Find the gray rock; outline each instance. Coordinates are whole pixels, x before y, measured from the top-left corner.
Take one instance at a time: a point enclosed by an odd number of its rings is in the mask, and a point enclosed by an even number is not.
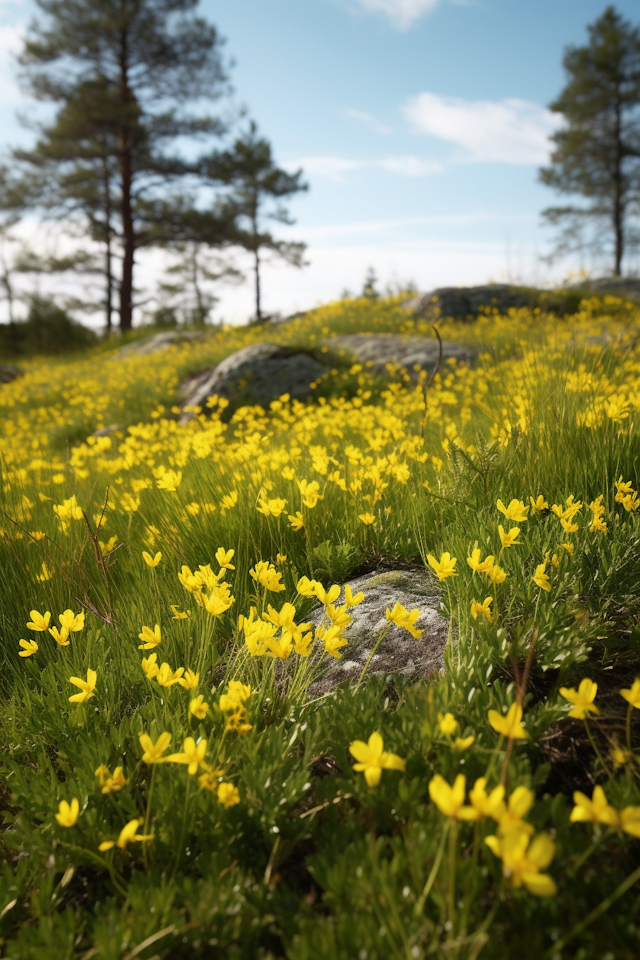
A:
[[[509,309],[537,305],[538,293],[525,288],[519,288],[504,284],[490,284],[476,287],[452,287],[438,288],[426,294],[419,294],[402,304],[406,310],[423,316],[436,315],[462,320],[473,319],[485,308],[497,308],[501,314],[507,313]]]
[[[14,366],[6,364],[0,364],[0,384],[4,384],[9,383],[24,375],[22,370]]]
[[[585,294],[609,295],[636,302],[640,302],[640,279],[636,278],[608,277],[582,281],[571,285],[570,289],[585,291]]]
[[[378,375],[384,374],[388,363],[397,363],[412,373],[415,366],[425,370],[434,370],[437,364],[439,355],[439,344],[436,338],[406,337],[395,335],[354,334],[334,337],[324,342],[332,349],[342,349],[350,353],[362,363],[372,363],[371,371]],[[477,352],[475,348],[456,342],[442,341],[442,362],[454,357],[457,362],[470,364],[477,358]]]
[[[435,672],[442,672],[444,668],[444,650],[447,642],[449,627],[448,621],[439,613],[440,591],[435,577],[425,568],[410,570],[382,570],[349,581],[354,593],[362,590],[366,597],[361,604],[351,609],[352,623],[344,630],[349,645],[342,648],[343,658],[329,662],[324,673],[310,688],[310,697],[318,697],[330,692],[341,682],[357,683],[377,641],[384,636],[368,667],[367,675],[398,673],[413,680],[426,679]],[[409,610],[419,608],[420,614],[415,626],[423,631],[422,637],[416,640],[405,630],[388,623],[385,614],[386,608],[392,608],[397,601]],[[321,622],[322,610],[317,610],[307,618],[317,624]]]
[[[258,404],[264,407],[283,394],[288,394],[294,399],[304,399],[312,393],[310,384],[327,371],[326,367],[311,355],[296,349],[268,343],[258,343],[239,350],[223,360],[216,368],[201,373],[182,384],[183,407],[201,406],[209,396],[216,394],[238,404]],[[185,410],[181,420],[188,420],[191,414]]]
[[[173,330],[160,332],[140,339],[125,345],[118,350],[118,356],[124,357],[134,355],[144,356],[152,354],[171,346],[203,340],[206,335],[201,331]]]

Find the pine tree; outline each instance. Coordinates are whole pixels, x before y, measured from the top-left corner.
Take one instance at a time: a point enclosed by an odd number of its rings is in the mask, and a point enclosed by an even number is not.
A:
[[[596,236],[591,245],[601,247],[601,232],[613,236],[613,273],[620,276],[625,252],[633,238],[631,219],[639,213],[640,193],[640,33],[610,5],[598,20],[589,27],[589,44],[582,47],[570,47],[565,51],[564,66],[569,81],[550,109],[564,116],[565,126],[551,137],[555,144],[550,166],[540,171],[540,181],[563,193],[581,194],[588,202],[585,206],[548,207],[542,214],[550,224],[565,224],[559,246],[560,252],[582,246],[585,227],[592,222],[596,228]]]
[[[238,220],[239,226],[235,234],[235,242],[253,255],[255,286],[255,321],[262,322],[265,318],[262,312],[261,273],[261,251],[266,250],[297,267],[303,266],[303,255],[305,247],[303,243],[278,240],[264,227],[263,220],[269,219],[288,225],[294,224],[281,200],[308,189],[308,185],[302,181],[302,169],[290,174],[275,164],[270,143],[258,135],[256,123],[252,122],[247,132],[236,140],[231,150],[214,154],[204,165],[204,172],[214,182],[222,182],[230,188],[226,209],[229,217]],[[264,208],[270,201],[273,205],[268,209]]]
[[[174,227],[181,240],[190,227],[220,236],[223,229],[197,215],[185,220],[189,205],[182,196],[175,201],[160,192],[171,184],[174,188],[197,172],[197,163],[186,160],[170,147],[180,138],[220,136],[225,130],[221,119],[188,110],[189,102],[218,98],[227,90],[220,40],[214,27],[196,15],[198,0],[34,0],[42,16],[31,25],[21,59],[24,80],[34,97],[59,105],[55,123],[42,128],[40,141],[33,151],[20,151],[19,159],[36,172],[27,198],[34,202],[40,185],[40,203],[54,203],[54,188],[47,190],[40,175],[56,167],[59,175],[53,183],[62,187],[63,206],[82,211],[89,220],[91,235],[105,244],[106,312],[113,292],[112,265],[116,218],[122,260],[119,287],[120,328],[127,331],[132,325],[135,256],[139,247],[169,240],[169,230]]]

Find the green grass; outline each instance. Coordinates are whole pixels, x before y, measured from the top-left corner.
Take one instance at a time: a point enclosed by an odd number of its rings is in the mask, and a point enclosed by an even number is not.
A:
[[[442,369],[426,393],[399,372],[386,384],[343,364],[310,404],[275,403],[270,410],[205,411],[183,427],[172,410],[183,375],[264,337],[316,349],[320,340],[345,331],[429,334],[429,325],[409,319],[395,301],[332,304],[278,329],[218,331],[196,350],[183,346],[153,357],[116,361],[103,349],[78,359],[34,362],[23,381],[0,388],[2,469],[0,563],[0,810],[0,939],[7,958],[286,958],[290,960],[420,958],[631,960],[639,954],[637,867],[640,841],[629,812],[613,825],[570,822],[575,793],[601,785],[615,811],[640,808],[637,711],[629,709],[632,758],[620,758],[627,745],[627,704],[620,694],[639,673],[640,525],[635,507],[615,500],[620,478],[639,488],[637,307],[593,300],[564,320],[524,311],[467,324],[439,323],[442,335],[481,347],[479,366]],[[457,558],[456,576],[441,581],[441,606],[451,621],[445,672],[426,683],[374,676],[313,701],[307,689],[328,658],[318,637],[311,658],[251,656],[238,616],[291,602],[301,623],[314,601],[296,593],[300,576],[338,584],[382,561],[423,566],[446,551]],[[538,871],[553,880],[553,895],[535,896],[484,841],[507,827],[488,815],[475,823],[448,817],[433,799],[436,774],[451,784],[462,773],[468,790],[484,776],[488,787],[531,790],[531,808],[520,810],[519,831],[551,836],[554,857]],[[217,548],[234,549],[231,609],[212,617],[177,580],[181,566],[213,565]],[[140,734],[156,739],[165,731],[173,737],[165,755],[182,751],[185,737],[205,738],[214,791],[181,763],[145,764]],[[404,770],[384,769],[375,788],[355,769],[349,745],[379,731],[387,749],[407,762]],[[65,609],[85,612],[85,625],[62,647],[46,632],[28,631],[29,610],[51,611],[53,623]],[[160,661],[199,672],[197,688],[162,687],[141,670],[141,658],[156,652]],[[576,687],[587,677],[598,683],[598,716],[573,720],[559,688]],[[252,687],[237,720],[252,726],[244,735],[228,726],[223,697],[232,678]],[[521,701],[527,738],[508,741],[488,723],[491,709],[502,715]],[[549,506],[514,525],[495,503],[542,497]],[[274,594],[257,585],[249,571],[261,560],[276,563],[285,590]],[[499,585],[466,564],[476,544],[508,574]],[[150,840],[100,852],[134,818]],[[83,703],[70,703],[72,677],[86,678],[89,667],[97,673],[95,693]],[[572,496],[584,503],[568,533],[550,508]],[[123,788],[103,795],[96,769],[123,767]],[[158,623],[163,637],[156,650],[138,651],[140,631]],[[74,495],[87,517],[60,519],[52,508]],[[57,823],[59,803],[77,798],[80,812],[73,826]],[[589,503],[602,494],[607,531],[592,531]],[[305,507],[297,480],[318,481],[321,500]],[[520,527],[519,544],[502,548],[497,524]],[[492,596],[493,621],[471,617],[471,604]],[[226,807],[217,796],[218,778],[237,789],[239,802]],[[99,424],[121,426],[107,441],[83,442]],[[265,516],[256,507],[279,498],[288,501],[280,515]],[[181,474],[174,491],[157,487],[163,469]],[[532,580],[548,553],[549,592]],[[211,706],[201,720],[188,711],[196,694]],[[36,639],[38,653],[21,659],[19,639]],[[453,735],[442,731],[439,718],[449,711],[458,723]],[[141,551],[163,554],[157,568],[146,566]],[[96,541],[113,538],[117,549],[104,557]],[[305,527],[297,532],[287,518],[300,510]],[[94,534],[107,495],[106,524]],[[224,498],[234,490],[238,504],[225,509]],[[171,605],[192,615],[174,620]],[[464,750],[454,740],[474,737]]]

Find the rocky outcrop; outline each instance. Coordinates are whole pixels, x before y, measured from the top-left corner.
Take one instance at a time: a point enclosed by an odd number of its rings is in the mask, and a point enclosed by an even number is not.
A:
[[[437,338],[405,337],[394,335],[355,334],[335,337],[326,340],[325,344],[332,350],[346,351],[362,363],[370,363],[372,372],[377,375],[385,374],[388,363],[397,364],[412,373],[416,367],[426,370],[434,370],[438,362],[440,347]],[[457,362],[471,364],[478,354],[475,348],[457,342],[442,341],[442,362],[454,358]]]
[[[340,683],[347,681],[356,685],[377,642],[382,639],[368,667],[366,675],[397,673],[413,680],[426,679],[434,673],[444,669],[444,650],[448,639],[449,624],[439,611],[440,593],[436,579],[424,568],[409,570],[381,570],[350,581],[353,593],[363,590],[365,598],[361,604],[351,609],[352,623],[344,630],[349,646],[342,648],[343,658],[329,662],[324,673],[310,688],[310,697],[316,697],[328,693]],[[407,631],[389,623],[385,615],[386,608],[392,608],[397,601],[409,610],[420,609],[420,616],[415,626],[423,631],[421,639],[414,639]],[[319,624],[324,611],[320,610],[305,618]]]
[[[149,355],[172,346],[199,341],[205,339],[205,334],[199,331],[177,330],[164,331],[136,340],[121,347],[118,351],[118,356],[124,357],[133,355],[140,356]]]
[[[496,309],[503,315],[513,308],[537,306],[540,292],[511,286],[506,284],[489,284],[475,287],[452,287],[438,288],[426,294],[419,294],[402,304],[406,310],[425,316],[437,316],[462,320],[475,319],[485,308]]]
[[[609,277],[582,281],[571,285],[570,290],[584,291],[585,295],[594,294],[598,296],[609,295],[636,302],[640,302],[640,279],[636,278]]]
[[[292,399],[304,399],[311,394],[311,384],[326,372],[326,367],[313,356],[298,349],[267,343],[259,343],[241,349],[228,357],[212,370],[204,371],[182,384],[183,407],[201,406],[213,394],[232,400],[235,405],[258,404],[264,407],[283,394],[289,394]],[[182,419],[189,419],[189,411],[185,411]]]
[[[24,375],[22,370],[14,366],[6,364],[0,364],[0,384],[7,384]]]

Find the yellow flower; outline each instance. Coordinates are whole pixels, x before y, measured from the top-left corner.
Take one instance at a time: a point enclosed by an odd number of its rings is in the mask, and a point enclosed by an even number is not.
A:
[[[96,770],[96,775],[99,779],[102,790],[101,792],[106,795],[112,792],[116,792],[120,790],[126,785],[127,781],[123,775],[123,769],[121,765],[114,769],[113,775],[111,775],[107,767],[103,765]]]
[[[93,696],[95,690],[97,679],[97,672],[89,668],[87,672],[87,679],[86,681],[76,677],[70,677],[69,682],[80,688],[81,692],[68,698],[70,702],[74,702],[81,703]]]
[[[280,592],[285,590],[285,586],[281,583],[282,578],[282,574],[276,570],[273,564],[265,561],[259,561],[249,571],[251,577],[266,589],[272,592]]]
[[[319,628],[316,631],[316,637],[320,640],[324,642],[325,648],[324,652],[336,659],[342,659],[342,654],[338,651],[348,643],[347,639],[342,635],[340,626],[336,625],[332,625],[329,629]]]
[[[358,515],[358,519],[360,519],[363,524],[368,525],[372,525],[375,521],[375,516],[370,513],[366,513]]]
[[[512,885],[517,888],[524,885],[529,892],[535,896],[542,897],[554,896],[557,892],[556,884],[549,875],[541,872],[549,866],[555,854],[555,846],[548,834],[540,834],[532,840],[526,833],[517,832],[508,834],[502,837],[492,836],[485,838],[485,842],[494,854],[502,860],[504,876],[510,878]]]
[[[603,788],[597,784],[594,788],[591,800],[583,793],[578,791],[574,792],[573,797],[575,806],[570,813],[570,822],[588,822],[616,826],[618,822],[618,812],[608,804]]]
[[[147,551],[143,551],[142,556],[147,566],[151,568],[155,568],[160,562],[162,558],[162,553],[158,551],[152,559],[151,555]]]
[[[619,812],[619,821],[621,829],[625,832],[635,837],[640,838],[640,806],[629,806]]]
[[[165,687],[169,687],[177,683],[178,683],[184,672],[184,668],[181,667],[173,671],[167,662],[163,662],[158,670],[155,678],[160,686]]]
[[[189,706],[189,713],[198,719],[203,721],[209,712],[210,708],[208,703],[204,702],[204,695],[199,695],[190,701]]]
[[[77,822],[79,814],[79,802],[77,798],[73,798],[70,804],[63,800],[59,804],[59,811],[55,814],[55,818],[61,826],[69,828],[74,826]]]
[[[138,739],[143,750],[142,761],[147,764],[164,763],[168,758],[161,756],[168,747],[172,739],[171,734],[165,731],[158,738],[155,745],[148,734],[140,734]]]
[[[492,622],[492,613],[490,607],[494,597],[488,597],[481,603],[475,600],[471,601],[471,615],[475,621],[477,619],[479,614],[483,615],[488,622]]]
[[[453,820],[479,820],[479,813],[473,806],[464,806],[466,778],[463,774],[458,774],[452,787],[440,774],[436,774],[429,783],[429,793],[432,801],[444,815]]]
[[[386,618],[388,622],[408,631],[415,639],[419,639],[422,635],[423,631],[415,628],[414,624],[420,616],[420,610],[416,608],[409,612],[404,606],[397,602],[395,602],[393,609],[386,609]]]
[[[33,631],[38,632],[45,632],[48,628],[51,616],[50,612],[48,611],[43,615],[35,610],[30,611],[31,620],[27,623],[27,627]]]
[[[178,682],[183,688],[189,690],[196,689],[199,683],[199,673],[194,672],[190,667],[184,674],[184,676],[179,679]]]
[[[533,805],[534,801],[534,794],[530,789],[524,786],[518,786],[511,794],[499,817],[499,834],[504,835],[511,832],[522,832],[530,835],[534,832],[534,828],[523,820]]]
[[[138,646],[138,649],[142,649],[146,650],[155,648],[161,641],[161,630],[159,625],[157,623],[152,631],[148,626],[142,626],[142,632],[137,636],[144,642]]]
[[[640,709],[640,679],[636,678],[630,688],[625,688],[620,690],[621,696],[628,702],[630,706],[635,708]]]
[[[207,770],[207,765],[204,761],[207,745],[207,739],[201,739],[198,743],[191,737],[186,737],[183,744],[183,751],[180,753],[172,754],[166,758],[166,762],[173,762],[188,765],[188,773],[195,776],[200,766]]]
[[[219,547],[215,555],[216,561],[221,569],[230,570],[235,570],[235,566],[231,562],[234,556],[235,552],[233,549],[226,551],[223,547]]]
[[[68,609],[59,615],[59,621],[63,629],[69,632],[79,632],[83,630],[85,625],[85,617],[84,610],[76,615],[72,610]]]
[[[517,523],[526,521],[529,509],[529,507],[525,507],[522,500],[512,499],[506,508],[501,499],[497,499],[497,508],[509,520]]]
[[[251,695],[252,691],[250,685],[241,682],[236,680],[230,680],[227,687],[227,693],[221,695],[219,702],[220,710],[224,712],[233,711],[242,705]]]
[[[137,832],[140,822],[138,819],[133,819],[126,824],[120,832],[116,841],[103,841],[98,848],[100,852],[105,852],[115,847],[125,850],[128,843],[136,841],[144,842],[153,839],[153,835],[138,835]]]
[[[537,565],[532,580],[537,586],[547,592],[551,592],[551,587],[549,577],[545,572],[547,563],[546,559],[543,563]]]
[[[60,520],[66,520],[71,519],[80,520],[83,518],[83,514],[82,510],[77,503],[76,497],[74,494],[71,498],[63,500],[63,504],[59,505],[53,505],[53,511]]]
[[[157,664],[157,653],[153,653],[148,657],[141,660],[141,665],[147,679],[151,680],[155,678],[159,672],[159,668]]]
[[[561,687],[559,691],[564,698],[574,705],[567,715],[577,719],[584,719],[588,713],[599,714],[599,709],[593,704],[597,691],[597,684],[589,679],[585,677],[581,682],[577,691],[573,688]]]
[[[467,557],[467,563],[474,573],[478,572],[485,573],[492,568],[494,561],[493,555],[488,556],[484,561],[480,561],[481,551],[478,547],[476,541],[470,557]]]
[[[513,703],[505,716],[497,711],[492,709],[488,711],[488,721],[491,727],[498,733],[511,739],[523,739],[528,738],[528,734],[521,723],[523,714],[522,707],[517,703]]]
[[[29,640],[20,639],[19,644],[23,649],[19,653],[19,657],[28,657],[34,654],[38,651],[38,644],[33,640]]]
[[[456,738],[453,745],[457,749],[463,751],[467,750],[471,746],[475,740],[475,735],[470,735],[464,738],[458,737]]]
[[[239,803],[240,803],[240,795],[238,789],[232,783],[224,782],[219,784],[217,792],[217,797],[220,803],[226,808],[228,808]]]
[[[60,631],[56,626],[50,627],[48,631],[58,645],[63,646],[70,645],[69,636],[69,631],[63,627]]]
[[[539,512],[545,509],[549,509],[549,505],[542,495],[540,495],[535,499],[530,495],[530,500],[531,508],[532,512]]]
[[[221,503],[221,508],[223,512],[231,509],[235,507],[238,500],[238,496],[236,491],[232,491],[227,495],[223,496]]]
[[[285,564],[287,560],[287,555],[283,555],[278,552],[276,558],[276,565],[280,566],[281,565]]]
[[[156,480],[157,489],[165,490],[169,492],[176,492],[182,481],[182,472],[180,471],[168,470],[163,467],[155,472],[161,474]]]
[[[317,596],[317,590],[321,585],[317,580],[310,580],[305,576],[304,576],[298,580],[296,588],[299,595],[308,597]]]
[[[507,534],[501,524],[498,528],[500,539],[504,549],[520,542],[518,538],[520,532],[520,528],[516,527],[511,528]]]
[[[478,812],[481,817],[490,817],[498,823],[506,809],[504,801],[505,790],[503,785],[498,785],[488,794],[486,790],[486,777],[481,777],[475,781],[474,786],[469,794],[469,799],[472,805]]]
[[[191,616],[191,611],[187,611],[181,612],[176,605],[170,605],[170,609],[172,610],[173,615],[173,619],[186,619]]]
[[[487,568],[486,572],[488,576],[495,585],[498,585],[504,582],[507,577],[506,571],[497,564],[493,563],[490,567]]]
[[[257,511],[259,512],[267,517],[271,516],[276,517],[280,516],[285,510],[287,502],[286,500],[281,498],[267,499],[261,497],[258,501]]]
[[[303,479],[296,481],[300,491],[302,502],[306,507],[311,509],[315,507],[318,501],[323,498],[319,493],[319,485],[317,481],[308,482]]]
[[[347,584],[345,587],[345,602],[347,607],[351,607],[356,606],[362,603],[364,599],[364,593],[361,591],[353,595],[351,585]]]
[[[436,574],[440,582],[450,576],[458,576],[455,572],[455,567],[457,562],[457,558],[452,558],[448,552],[444,552],[441,557],[439,562],[430,553],[427,557],[428,562]]]
[[[339,598],[341,591],[340,585],[335,584],[331,585],[327,591],[321,583],[316,582],[315,594],[323,605],[327,606],[334,603]]]
[[[577,524],[571,520],[560,518],[560,522],[565,532],[569,534],[576,532],[579,528]]]
[[[298,532],[304,528],[304,520],[302,515],[300,511],[298,511],[293,515],[288,515],[288,519],[294,531]]]
[[[443,715],[440,711],[438,717],[440,732],[446,735],[454,734],[459,725],[452,713],[448,712]]]
[[[397,755],[390,752],[385,752],[382,736],[377,732],[373,732],[366,743],[359,740],[353,741],[348,748],[353,756],[358,762],[352,766],[356,772],[364,772],[367,783],[370,788],[376,787],[379,783],[383,769],[404,771],[406,762]]]

